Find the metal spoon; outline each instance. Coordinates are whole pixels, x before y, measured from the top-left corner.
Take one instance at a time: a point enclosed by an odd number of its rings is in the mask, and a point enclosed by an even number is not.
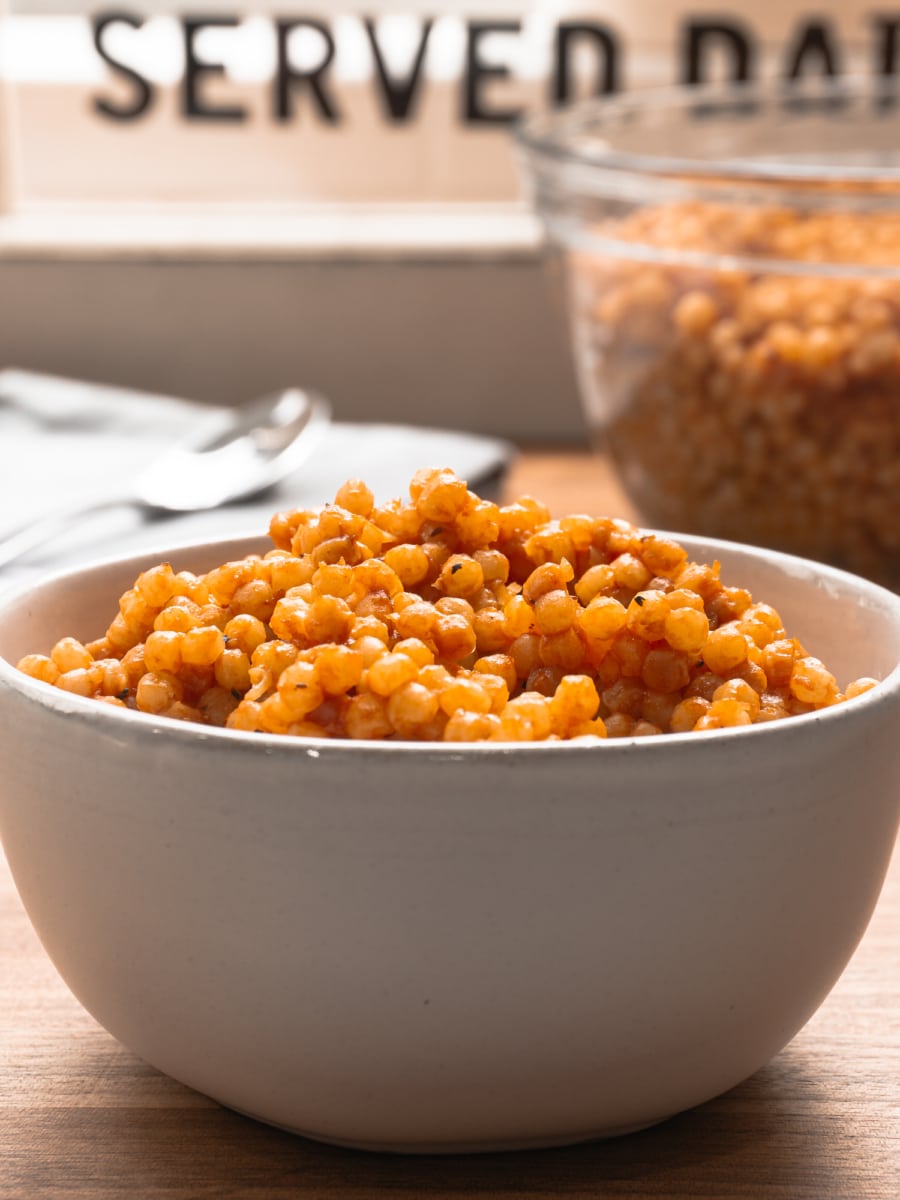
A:
[[[0,568],[61,533],[75,518],[121,506],[135,507],[152,515],[203,511],[263,493],[289,475],[314,453],[323,438],[330,421],[330,406],[321,396],[299,389],[288,389],[240,407],[227,428],[211,436],[208,432],[170,447],[151,461],[137,477],[129,494],[101,498],[65,512],[56,511],[33,521],[0,539]]]

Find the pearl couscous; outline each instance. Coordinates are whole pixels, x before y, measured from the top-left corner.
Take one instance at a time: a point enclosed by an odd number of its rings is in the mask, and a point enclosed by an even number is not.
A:
[[[900,589],[900,212],[854,212],[692,201],[650,207],[597,225],[598,249],[574,252],[571,259],[579,352],[590,384],[592,414],[622,472],[623,481],[648,521],[778,548],[840,565]]]
[[[841,690],[834,676],[785,629],[777,612],[742,589],[721,582],[718,564],[693,563],[675,540],[642,532],[623,520],[575,515],[552,521],[546,507],[529,497],[503,507],[480,498],[449,470],[423,469],[411,480],[410,498],[378,506],[364,482],[348,481],[328,506],[275,514],[270,526],[273,549],[198,575],[161,563],[140,574],[102,637],[86,644],[64,637],[46,654],[29,654],[18,663],[20,671],[70,692],[146,713],[240,730],[311,737],[432,741],[521,741],[682,733],[773,721],[829,706],[874,687],[874,679],[860,679]]]

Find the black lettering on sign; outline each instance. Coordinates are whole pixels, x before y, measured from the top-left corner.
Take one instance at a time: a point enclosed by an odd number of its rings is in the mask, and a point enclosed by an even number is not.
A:
[[[519,20],[489,22],[471,22],[468,27],[466,58],[463,80],[463,120],[469,124],[507,124],[516,120],[522,113],[517,109],[489,109],[484,107],[482,95],[482,85],[487,79],[508,78],[511,72],[506,65],[487,65],[480,56],[481,41],[494,33],[520,33],[522,24]]]
[[[892,77],[897,73],[898,59],[898,50],[900,46],[900,17],[874,14],[871,21],[875,31],[875,59],[873,66],[876,73],[883,77]]]
[[[560,106],[574,97],[571,52],[577,42],[591,41],[598,54],[597,82],[593,95],[607,95],[617,92],[620,87],[619,73],[620,45],[618,36],[608,25],[591,22],[565,22],[558,25],[555,41],[555,68],[553,86],[553,98]]]
[[[247,112],[242,106],[225,106],[213,107],[203,102],[200,91],[200,82],[204,77],[225,75],[225,67],[219,63],[203,62],[197,58],[195,44],[196,34],[204,28],[234,28],[240,23],[237,17],[212,15],[201,18],[182,18],[185,55],[185,67],[181,88],[181,111],[187,119],[220,122],[241,122],[247,119]]]
[[[872,23],[875,33],[873,71],[884,82],[875,101],[877,111],[884,113],[895,111],[898,105],[897,74],[900,45],[900,18],[878,14],[872,16]]]
[[[155,89],[142,75],[113,58],[104,45],[104,35],[110,26],[121,23],[140,30],[144,23],[144,17],[126,12],[113,11],[97,15],[93,21],[93,41],[97,52],[106,63],[133,86],[134,94],[130,104],[118,105],[102,97],[94,97],[93,104],[95,111],[116,121],[133,121],[148,112],[155,100]]]
[[[729,20],[704,21],[691,19],[684,24],[682,34],[682,81],[690,86],[710,82],[711,76],[708,69],[711,54],[715,49],[725,53],[728,67],[726,77],[728,82],[746,82],[755,75],[756,51],[755,39],[749,29],[735,21]]]
[[[378,93],[386,115],[391,121],[398,122],[408,120],[417,106],[423,65],[428,42],[434,21],[430,18],[423,23],[421,36],[413,64],[406,78],[398,80],[391,76],[384,61],[374,21],[367,17],[364,22],[372,50],[380,87]]]
[[[294,114],[294,95],[297,90],[304,89],[309,91],[323,120],[331,124],[338,124],[342,119],[340,112],[330,95],[325,78],[335,53],[335,42],[327,26],[317,20],[305,18],[296,20],[286,19],[276,21],[277,49],[277,60],[274,99],[274,116],[280,122],[290,121]],[[300,28],[314,29],[323,39],[324,52],[321,61],[311,68],[295,69],[289,60],[288,45],[290,32]]]
[[[839,75],[839,52],[836,39],[829,23],[823,20],[817,20],[801,26],[788,49],[786,61],[787,66],[785,74],[790,80],[805,78],[810,75],[831,78]],[[811,63],[813,67],[812,71],[807,69]]]

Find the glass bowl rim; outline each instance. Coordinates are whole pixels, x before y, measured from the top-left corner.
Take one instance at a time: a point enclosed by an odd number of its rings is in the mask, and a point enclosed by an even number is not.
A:
[[[691,188],[707,187],[721,199],[728,199],[728,184],[745,193],[762,190],[766,202],[773,203],[772,193],[784,188],[798,188],[807,204],[814,199],[813,185],[828,184],[821,197],[824,206],[832,207],[837,199],[853,197],[877,208],[900,208],[900,160],[897,166],[866,166],[755,157],[751,160],[738,157],[702,158],[629,152],[615,148],[614,141],[584,149],[575,148],[575,139],[592,129],[599,133],[610,118],[659,112],[683,116],[686,110],[707,108],[711,116],[717,108],[730,115],[748,116],[760,105],[782,104],[787,110],[821,110],[853,102],[868,101],[900,113],[900,77],[844,76],[829,80],[816,80],[814,90],[807,81],[768,80],[727,84],[682,85],[642,88],[577,102],[561,109],[543,109],[523,117],[512,129],[517,146],[530,160],[552,166],[577,169],[582,183],[586,169],[613,184],[626,178],[655,189],[664,181]],[[866,186],[876,182],[897,184],[897,191],[872,194]]]

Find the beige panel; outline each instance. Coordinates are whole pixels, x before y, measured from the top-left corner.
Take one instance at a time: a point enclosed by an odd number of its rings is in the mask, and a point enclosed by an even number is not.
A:
[[[299,261],[288,263],[171,261],[0,260],[0,363],[130,385],[209,401],[232,402],[290,382],[317,386],[332,399],[338,417],[447,425],[536,441],[578,441],[584,436],[564,327],[559,279],[537,258],[506,261]]]

